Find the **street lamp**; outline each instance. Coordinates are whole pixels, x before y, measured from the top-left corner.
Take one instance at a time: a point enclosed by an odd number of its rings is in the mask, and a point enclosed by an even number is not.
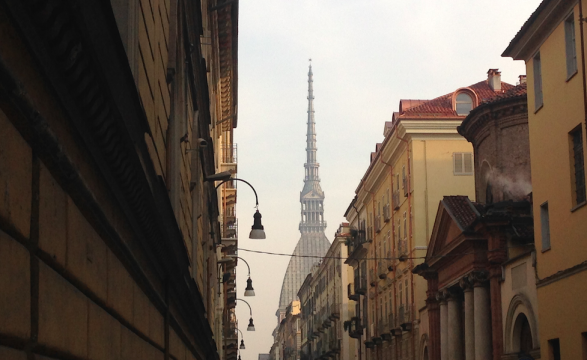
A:
[[[255,296],[255,294],[254,290],[252,286],[252,280],[250,276],[250,267],[248,263],[241,257],[236,257],[241,260],[247,265],[248,271],[247,287],[246,285],[244,296],[249,297]]]
[[[242,331],[239,330],[241,329],[236,328],[241,335],[241,342],[239,348],[239,349],[243,349],[243,350],[245,349],[244,338]]]
[[[247,331],[255,331],[255,329],[252,316],[252,309],[250,305],[247,301],[238,298],[235,300],[242,301],[247,304],[250,310],[250,318],[249,323],[247,327]]]
[[[254,215],[254,223],[248,238],[253,239],[265,239],[266,237],[263,226],[261,222],[262,217],[258,209],[258,205],[259,207],[257,192],[251,184],[245,180],[236,178],[231,178],[231,173],[227,171],[225,172],[218,173],[205,178],[206,181],[222,181],[214,188],[217,189],[221,185],[227,182],[235,180],[244,182],[252,189],[255,195],[256,201],[256,211]]]

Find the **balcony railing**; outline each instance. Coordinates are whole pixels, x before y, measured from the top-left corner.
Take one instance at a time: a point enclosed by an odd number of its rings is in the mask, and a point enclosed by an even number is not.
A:
[[[359,300],[360,296],[357,292],[356,294],[354,283],[349,283],[347,286],[347,290],[348,298],[349,300],[353,300],[355,301]]]
[[[397,318],[396,325],[400,327],[405,331],[407,331],[411,330],[411,309],[409,305],[403,304],[399,306]]]
[[[389,272],[393,271],[394,267],[394,259],[392,259],[392,252],[390,251],[389,250],[386,254],[386,258],[385,262],[387,269]]]
[[[222,146],[222,155],[221,162],[227,164],[232,164],[237,163],[237,145],[235,144],[231,146]]]
[[[392,202],[393,208],[394,210],[398,210],[400,207],[400,203],[399,190],[395,190],[397,191],[393,191],[392,198]]]
[[[381,260],[379,261],[378,262],[378,270],[377,272],[379,279],[385,279],[387,276],[388,270],[386,265],[387,265],[385,260]]]
[[[374,217],[374,222],[375,232],[380,234],[382,226],[381,221],[381,216],[379,215]]]
[[[332,321],[340,319],[340,308],[341,308],[340,304],[336,303],[338,304],[333,304],[330,308],[330,320],[332,320]]]
[[[401,261],[406,261],[408,256],[408,252],[407,239],[403,239],[402,241],[401,238],[398,242],[398,250],[397,248],[398,255],[398,259]]]
[[[375,275],[375,269],[371,268],[370,270],[369,268],[369,283],[371,287],[377,286],[376,285],[377,281],[377,277]]]
[[[363,276],[359,276],[361,277],[359,277],[357,278],[356,276],[354,285],[355,287],[355,292],[356,294],[365,295],[365,294],[367,290],[367,282],[365,277]]]

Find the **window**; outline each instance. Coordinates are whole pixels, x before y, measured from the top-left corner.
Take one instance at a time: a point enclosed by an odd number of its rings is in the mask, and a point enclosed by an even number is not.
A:
[[[538,110],[543,104],[542,81],[541,71],[541,67],[540,52],[534,56],[533,61],[533,70],[534,90],[535,110]]]
[[[554,339],[548,340],[548,360],[561,360],[560,351],[560,342],[558,338]]]
[[[566,51],[567,73],[567,78],[569,78],[577,72],[576,46],[575,37],[575,33],[574,16],[572,13],[565,22],[565,39]]]
[[[571,173],[573,197],[573,206],[576,206],[586,201],[585,176],[582,135],[582,128],[580,124],[579,126],[569,133],[569,138],[571,150]]]
[[[404,238],[406,238],[407,234],[407,212],[404,212],[403,215],[403,226],[404,234]]]
[[[550,236],[549,217],[548,202],[544,202],[540,207],[541,228],[542,246],[542,251],[550,249]]]
[[[473,157],[472,153],[453,153],[453,175],[473,175]]]
[[[470,95],[469,95],[465,93],[459,93],[456,98],[456,102],[455,106],[457,114],[461,116],[465,116],[469,114],[469,113],[473,108],[473,100]]]

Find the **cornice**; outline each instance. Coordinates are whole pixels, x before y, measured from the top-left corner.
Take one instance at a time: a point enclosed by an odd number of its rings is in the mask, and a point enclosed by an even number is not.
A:
[[[515,60],[522,60],[526,61],[530,59],[544,42],[552,33],[577,2],[577,0],[544,0],[526,22],[502,54],[502,57],[511,57]]]

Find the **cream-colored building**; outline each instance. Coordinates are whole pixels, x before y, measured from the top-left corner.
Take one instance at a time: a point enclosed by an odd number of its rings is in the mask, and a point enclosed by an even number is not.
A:
[[[584,238],[587,231],[587,211],[585,191],[586,124],[587,92],[585,85],[584,11],[587,2],[544,0],[529,18],[502,55],[525,61],[528,78],[528,116],[535,224],[537,293],[539,308],[539,325],[540,347],[546,359],[578,359],[587,357],[587,309],[584,305],[587,294],[587,251]]]
[[[348,224],[342,223],[336,233],[334,240],[325,256],[319,264],[315,265],[310,274],[308,274],[298,293],[302,308],[301,325],[302,330],[301,337],[301,360],[307,360],[331,358],[338,360],[356,360],[355,343],[345,331],[345,323],[343,319],[354,318],[355,302],[348,299],[346,292],[349,284],[349,279],[352,273],[344,263],[347,256],[347,249],[345,243],[350,236]]]
[[[422,359],[427,346],[428,332],[428,319],[425,305],[427,285],[424,279],[412,274],[411,270],[420,263],[425,255],[433,226],[438,203],[446,194],[475,196],[473,173],[473,147],[457,132],[457,128],[468,113],[484,100],[497,96],[513,86],[501,81],[499,72],[489,70],[487,79],[431,100],[400,100],[399,112],[394,112],[392,121],[385,124],[383,142],[371,153],[370,164],[356,190],[356,195],[345,215],[350,224],[354,239],[349,242],[349,258],[346,263],[354,268],[354,297],[358,300],[357,319],[354,323],[353,335],[359,338],[358,359]]]

